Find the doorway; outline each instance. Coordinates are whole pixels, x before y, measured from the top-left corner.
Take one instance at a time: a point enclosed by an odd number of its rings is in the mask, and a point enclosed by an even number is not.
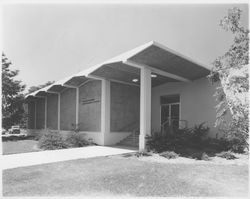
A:
[[[160,97],[161,105],[161,127],[164,129],[169,126],[172,126],[173,130],[175,130],[179,128],[180,114],[180,95],[178,94],[176,95],[170,95],[162,96]]]

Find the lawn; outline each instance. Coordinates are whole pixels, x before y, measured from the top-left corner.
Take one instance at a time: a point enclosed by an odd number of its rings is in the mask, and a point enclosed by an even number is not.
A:
[[[49,164],[4,170],[3,173],[3,195],[6,196],[102,196],[193,196],[199,196],[203,197],[208,196],[222,196],[226,197],[231,196],[247,196],[248,190],[248,165],[232,165],[200,164],[171,164],[142,161],[138,159],[118,156],[112,156],[108,157],[102,157],[96,158],[75,160]]]
[[[14,154],[21,153],[32,152],[39,151],[39,148],[38,150],[37,145],[38,141],[32,140],[17,140],[13,141],[6,141],[2,142],[3,154],[3,155]]]

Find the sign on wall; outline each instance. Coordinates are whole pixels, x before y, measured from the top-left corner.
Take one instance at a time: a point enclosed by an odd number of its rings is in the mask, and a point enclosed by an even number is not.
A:
[[[100,99],[98,98],[82,98],[81,103],[83,105],[87,104],[100,102]]]

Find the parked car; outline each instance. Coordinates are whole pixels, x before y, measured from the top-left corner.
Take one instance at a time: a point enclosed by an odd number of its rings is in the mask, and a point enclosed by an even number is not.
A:
[[[9,134],[20,134],[20,126],[12,126],[9,130]]]

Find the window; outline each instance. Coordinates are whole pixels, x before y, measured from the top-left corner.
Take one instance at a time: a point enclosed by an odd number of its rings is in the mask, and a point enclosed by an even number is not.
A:
[[[180,102],[180,95],[168,95],[166,96],[161,96],[160,100],[161,102],[161,106],[163,104],[178,103]]]

